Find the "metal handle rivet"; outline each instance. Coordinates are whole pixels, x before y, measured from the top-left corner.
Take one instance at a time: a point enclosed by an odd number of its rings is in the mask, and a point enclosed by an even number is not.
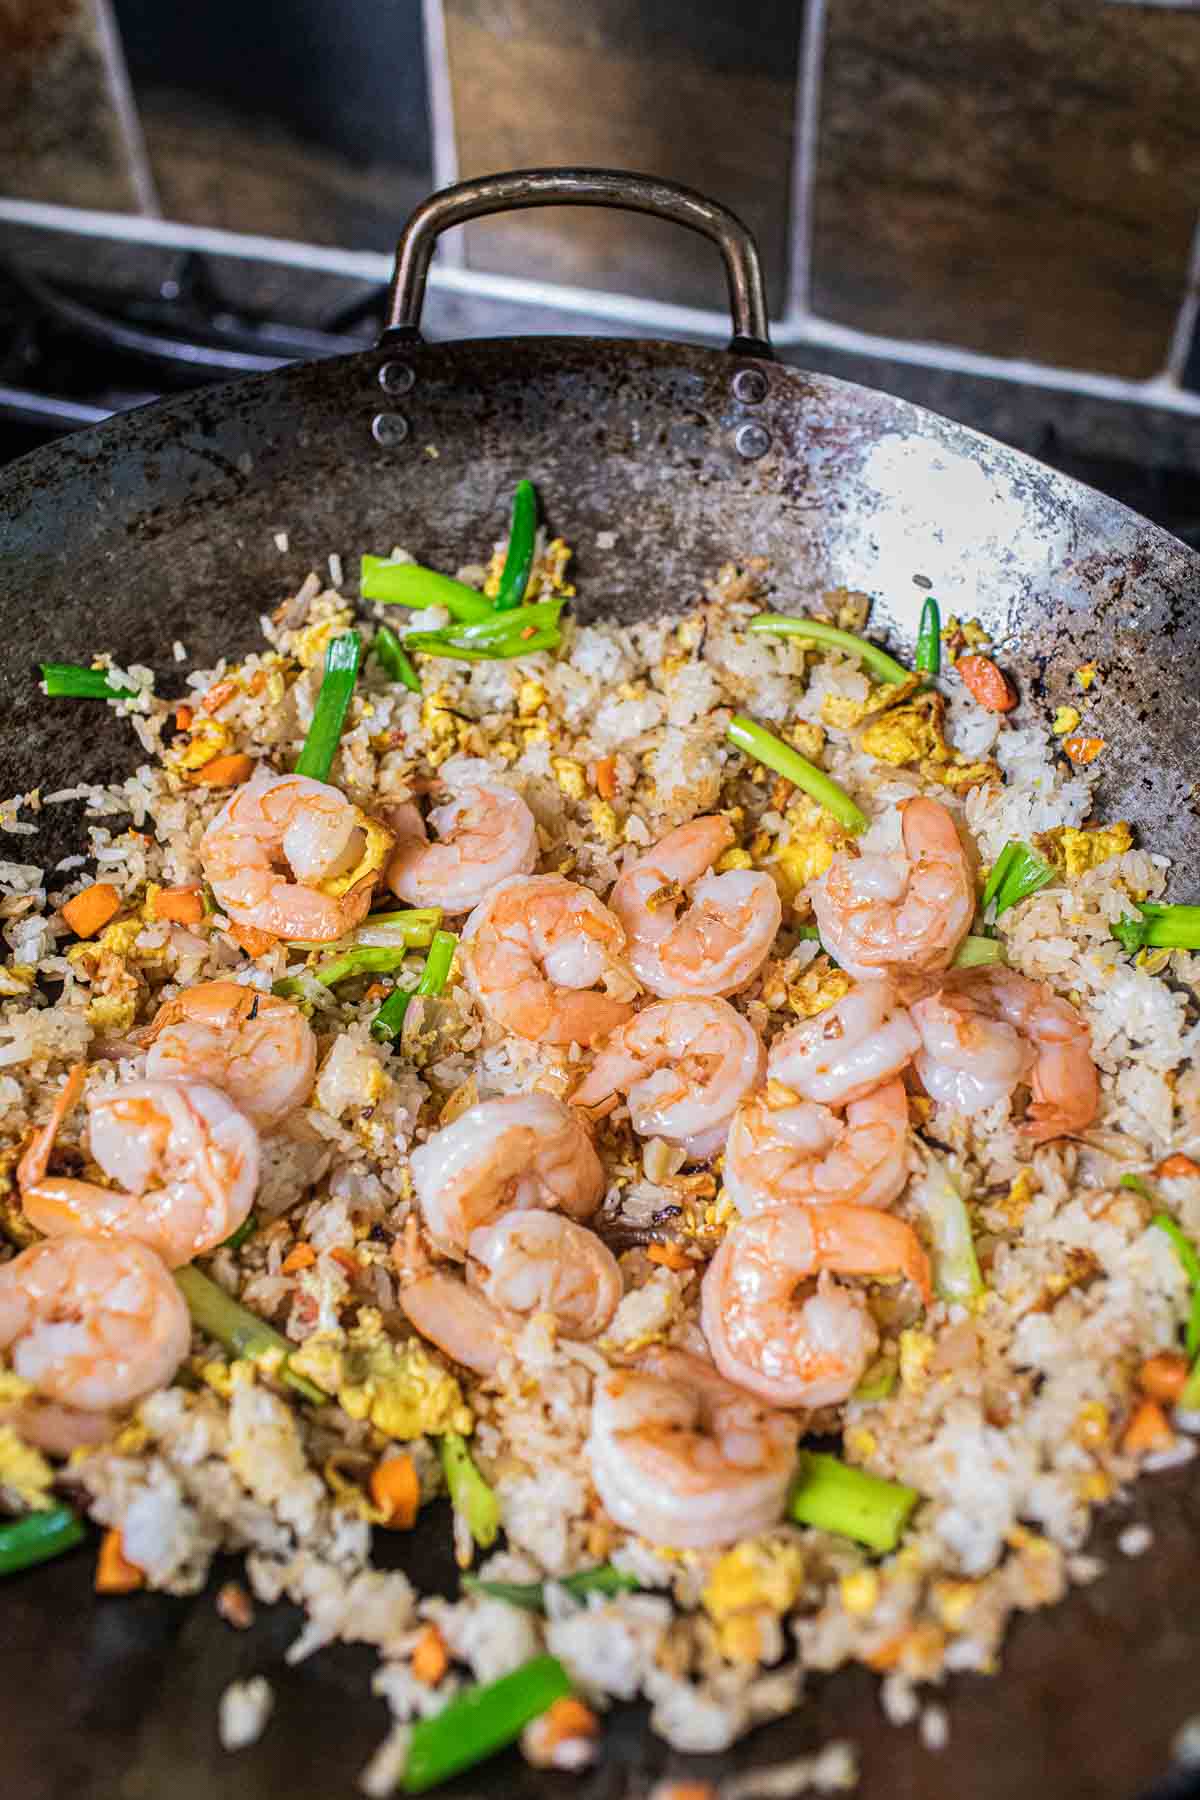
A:
[[[772,440],[769,431],[758,422],[746,422],[739,427],[735,435],[735,447],[739,455],[748,460],[754,460],[762,457],[770,449]]]
[[[397,361],[389,361],[381,366],[378,372],[378,383],[386,392],[397,395],[407,393],[413,388],[415,381],[415,372],[410,364]]]
[[[397,447],[405,441],[409,434],[409,425],[407,419],[399,413],[381,412],[374,417],[371,428],[373,437],[385,449]]]
[[[743,403],[752,405],[761,403],[766,397],[768,389],[767,378],[761,370],[750,366],[737,370],[733,380],[733,392],[736,398]]]

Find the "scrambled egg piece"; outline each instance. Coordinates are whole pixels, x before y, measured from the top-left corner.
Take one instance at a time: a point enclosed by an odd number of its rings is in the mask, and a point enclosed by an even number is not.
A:
[[[930,1335],[914,1328],[901,1332],[899,1340],[899,1367],[901,1382],[904,1388],[918,1394],[924,1387],[928,1378],[928,1369],[934,1352],[934,1340]]]
[[[524,600],[536,600],[559,596],[569,597],[575,594],[574,586],[565,582],[565,571],[574,552],[564,539],[556,538],[549,543],[533,563],[524,596]],[[489,561],[482,592],[491,600],[497,597],[507,554],[507,544],[503,548],[494,551]]]
[[[861,747],[876,759],[897,767],[926,758],[939,761],[948,759],[952,754],[944,739],[943,726],[945,702],[940,693],[928,692],[904,704],[888,706],[864,728],[860,739]]]
[[[576,760],[562,756],[552,758],[551,764],[558,786],[567,799],[578,801],[586,797],[587,789],[584,767]]]
[[[1059,705],[1056,709],[1051,728],[1054,735],[1063,736],[1076,730],[1081,721],[1081,715],[1076,707],[1069,705]]]
[[[54,1478],[53,1469],[39,1451],[25,1443],[10,1426],[0,1424],[0,1490],[28,1510],[47,1510],[52,1504],[51,1489]]]
[[[962,762],[957,761],[942,763],[927,759],[921,765],[921,773],[926,779],[935,781],[956,791],[993,782],[1000,783],[1001,777],[998,765],[993,761]]]
[[[224,725],[211,717],[200,717],[195,720],[184,743],[177,749],[172,749],[164,759],[168,766],[181,771],[196,771],[212,761],[227,748],[231,741],[231,731]]]
[[[778,1615],[788,1612],[795,1603],[803,1587],[804,1567],[802,1552],[796,1544],[747,1539],[725,1552],[714,1565],[701,1597],[704,1607],[715,1623],[722,1624],[736,1614],[764,1608]]]
[[[1092,662],[1083,664],[1074,672],[1076,681],[1081,689],[1086,693],[1091,688],[1095,681],[1099,672],[1097,663]]]
[[[1008,1193],[999,1204],[998,1210],[1002,1212],[1007,1222],[1015,1228],[1020,1226],[1037,1189],[1036,1179],[1032,1168],[1027,1167],[1020,1170],[1011,1183]]]
[[[788,1003],[799,1018],[815,1017],[833,1005],[850,991],[851,981],[844,971],[831,965],[826,957],[818,957],[803,973],[798,980],[788,985]]]
[[[364,1308],[356,1325],[346,1334],[321,1333],[309,1338],[291,1358],[291,1365],[326,1391],[335,1394],[344,1411],[354,1420],[366,1420],[387,1437],[404,1440],[451,1431],[466,1435],[473,1428],[473,1415],[465,1402],[458,1381],[428,1354],[416,1338],[396,1343],[385,1334],[379,1312]]]
[[[807,795],[798,792],[790,802],[785,816],[789,830],[788,840],[779,848],[771,870],[785,905],[791,905],[801,890],[827,870],[835,854],[845,843],[846,835],[833,816]]]
[[[1132,832],[1128,821],[1118,821],[1111,825],[1092,828],[1059,827],[1035,837],[1035,846],[1055,868],[1069,879],[1073,879],[1099,866],[1113,857],[1125,854],[1132,848]]]
[[[334,897],[342,896],[385,865],[395,844],[395,835],[378,821],[355,809],[358,816],[357,821],[365,839],[362,855],[354,868],[342,875],[331,877],[315,885],[324,893]]]
[[[327,648],[332,638],[349,627],[354,616],[350,608],[342,608],[336,610],[324,619],[306,626],[295,635],[291,647],[292,653],[306,669],[323,662]]]
[[[738,847],[733,847],[723,853],[714,866],[714,872],[718,874],[733,871],[752,869],[754,865],[754,859],[748,850]]]
[[[827,694],[822,699],[821,714],[826,724],[848,730],[877,714],[894,710],[910,700],[919,688],[923,677],[916,673],[908,675],[903,682],[871,684],[866,699],[859,702],[843,695]]]

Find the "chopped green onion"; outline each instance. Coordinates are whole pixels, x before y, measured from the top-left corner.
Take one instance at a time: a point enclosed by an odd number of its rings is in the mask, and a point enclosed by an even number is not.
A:
[[[1010,841],[1002,848],[993,865],[983,892],[982,905],[985,910],[995,898],[1018,852],[1018,844],[1014,841]]]
[[[1055,871],[1032,847],[1018,839],[1007,843],[993,866],[984,890],[982,904],[985,909],[994,902],[996,918],[1055,879]]]
[[[915,665],[918,671],[935,677],[940,671],[941,661],[941,622],[939,605],[935,598],[928,596],[925,601],[922,612],[917,642]]]
[[[487,598],[466,584],[412,562],[393,561],[363,554],[360,567],[360,591],[363,598],[385,604],[398,604],[420,611],[435,607],[444,607],[454,619],[466,622],[484,620],[492,615],[492,607]]]
[[[221,1243],[220,1248],[235,1251],[240,1248],[257,1229],[258,1221],[256,1215],[252,1210],[239,1227],[225,1240]]]
[[[1124,1189],[1135,1192],[1152,1204],[1158,1204],[1158,1196],[1142,1176],[1131,1173],[1125,1173],[1120,1176],[1119,1185]]]
[[[948,1168],[940,1158],[930,1156],[924,1178],[918,1190],[932,1238],[935,1292],[940,1299],[952,1302],[967,1301],[983,1293],[985,1289],[974,1247],[969,1213],[960,1191]]]
[[[797,936],[803,940],[820,942],[819,928],[815,925],[801,925],[793,928]]]
[[[961,942],[951,965],[959,969],[1007,962],[1007,955],[1003,945],[997,939],[976,935],[969,935]]]
[[[463,660],[506,660],[559,646],[561,639],[558,623],[565,600],[561,598],[540,602],[501,614],[493,614],[483,622],[446,627],[440,631],[410,633],[405,640],[407,647],[419,653]]]
[[[413,692],[418,693],[423,692],[420,678],[405,650],[398,635],[386,624],[381,624],[377,629],[371,645],[376,658],[389,676]]]
[[[281,1379],[312,1404],[324,1404],[328,1397],[321,1389],[290,1367],[289,1357],[294,1347],[268,1324],[249,1311],[192,1264],[173,1271],[175,1280],[186,1302],[194,1324],[234,1356],[266,1363]]]
[[[540,1655],[493,1682],[472,1688],[449,1702],[440,1713],[418,1721],[413,1728],[401,1786],[408,1793],[420,1793],[473,1766],[517,1740],[524,1728],[571,1692],[571,1682],[561,1662],[549,1655]]]
[[[351,977],[369,973],[391,973],[400,967],[410,950],[430,946],[436,936],[442,910],[435,907],[370,916],[368,926],[372,929],[383,927],[396,932],[401,941],[394,944],[355,944],[342,953],[319,964],[306,972],[324,986],[332,987]],[[300,977],[286,977],[272,985],[277,997],[296,997],[304,992],[304,980]]]
[[[831,813],[847,831],[856,834],[866,829],[868,820],[848,794],[822,770],[784,742],[742,714],[734,714],[726,728],[726,738],[737,748],[793,783]]]
[[[1111,934],[1129,955],[1134,955],[1143,948],[1186,949],[1200,949],[1200,906],[1144,902],[1136,903],[1141,919],[1126,916],[1111,926]]]
[[[553,1583],[577,1598],[596,1592],[608,1596],[641,1590],[643,1584],[635,1576],[608,1564],[556,1579]],[[517,1583],[489,1580],[464,1573],[461,1586],[469,1592],[484,1594],[525,1610],[539,1612],[544,1610],[546,1582]]]
[[[496,612],[501,613],[517,608],[524,600],[533,565],[537,526],[537,500],[533,484],[526,479],[518,483],[514,496],[507,554],[494,607]]]
[[[801,1452],[798,1479],[788,1499],[787,1514],[794,1522],[847,1536],[882,1554],[893,1550],[919,1497],[917,1490],[869,1474],[823,1452]]]
[[[54,1558],[82,1542],[86,1536],[85,1527],[70,1507],[60,1504],[47,1509],[31,1512],[0,1527],[0,1575],[13,1574]]]
[[[357,632],[348,632],[331,639],[326,654],[324,675],[305,743],[295,767],[295,774],[324,782],[328,779],[355,685],[361,653],[361,638]]]
[[[897,684],[910,680],[910,672],[884,650],[869,641],[820,620],[785,615],[761,614],[750,620],[748,630],[765,635],[795,636],[841,650],[846,654],[856,658],[882,683]]]
[[[371,1035],[379,1042],[390,1042],[400,1033],[410,1001],[415,995],[424,997],[440,995],[448,978],[458,940],[455,934],[440,930],[434,933],[424,968],[414,990],[393,992],[380,1008],[370,1026]]]
[[[497,1538],[500,1526],[500,1511],[496,1494],[481,1474],[471,1457],[463,1436],[449,1431],[440,1438],[439,1445],[443,1469],[453,1509],[464,1516],[476,1544],[483,1549],[489,1549]]]
[[[1189,1358],[1196,1358],[1200,1350],[1200,1260],[1195,1247],[1173,1218],[1161,1211],[1152,1218],[1151,1225],[1163,1231],[1170,1241],[1191,1287],[1191,1306],[1186,1335],[1186,1347]],[[1129,1185],[1127,1178],[1122,1178],[1122,1185]]]
[[[107,700],[134,697],[138,690],[115,683],[107,671],[68,664],[44,663],[40,665],[46,695],[51,698],[58,697],[86,698]]]
[[[403,931],[405,943],[414,948],[427,948],[441,920],[443,910],[439,907],[428,907],[385,911],[369,913],[359,930],[379,927],[396,928]]]
[[[868,1403],[878,1402],[887,1399],[894,1389],[898,1374],[898,1363],[892,1358],[881,1358],[867,1370],[859,1384],[854,1390],[851,1399]]]
[[[1200,1413],[1200,1357],[1197,1357],[1190,1371],[1176,1403],[1177,1412],[1187,1414]]]

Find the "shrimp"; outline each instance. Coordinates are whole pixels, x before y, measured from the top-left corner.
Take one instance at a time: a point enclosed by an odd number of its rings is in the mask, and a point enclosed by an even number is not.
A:
[[[236,922],[286,939],[319,942],[335,941],[360,923],[369,909],[372,893],[394,843],[393,833],[355,806],[336,788],[308,777],[260,773],[234,791],[204,833],[199,850],[204,873],[221,907]]]
[[[903,1190],[909,1177],[907,1096],[902,1082],[894,1080],[849,1103],[843,1120],[825,1106],[804,1099],[783,1107],[772,1105],[766,1094],[745,1100],[733,1119],[726,1147],[724,1178],[726,1191],[744,1216],[778,1205],[844,1203],[879,1208],[890,1206]]]
[[[722,998],[661,1000],[648,1006],[612,1035],[571,1099],[574,1105],[594,1106],[618,1091],[626,1094],[635,1132],[682,1145],[692,1160],[708,1159],[721,1149],[738,1104],[762,1079],[765,1058],[762,1044],[747,1020]]]
[[[727,996],[748,985],[769,953],[780,926],[783,908],[774,881],[765,873],[740,870],[717,874],[707,873],[735,837],[727,820],[719,815],[699,817],[672,831],[619,876],[608,902],[628,935],[633,972],[646,988],[660,997]],[[693,902],[680,918],[676,911],[691,888]]]
[[[985,967],[952,974],[937,995],[916,1002],[910,1011],[924,1046],[915,1059],[917,1071],[930,1097],[969,1114],[1010,1095],[1019,1082],[1030,1081],[1032,1097],[1023,1129],[1034,1144],[1085,1130],[1093,1121],[1099,1108],[1099,1077],[1090,1049],[1090,1031],[1076,1009],[1049,989],[1010,969]]]
[[[504,786],[474,783],[463,787],[448,803],[431,811],[428,818],[440,841],[432,844],[415,805],[396,810],[391,816],[398,840],[384,878],[394,895],[413,906],[439,906],[449,913],[467,913],[492,893],[498,883],[510,877],[528,874],[535,868],[538,852],[536,821],[521,796]]]
[[[400,1302],[414,1330],[454,1360],[484,1378],[496,1375],[503,1355],[509,1347],[509,1322],[480,1294],[469,1289],[460,1277],[442,1269],[426,1271],[400,1288]]]
[[[877,1346],[878,1335],[864,1296],[835,1283],[833,1273],[865,1276],[901,1273],[916,1285],[927,1305],[931,1298],[929,1261],[910,1225],[868,1206],[834,1204],[775,1207],[738,1222],[729,1230],[702,1280],[701,1325],[716,1365],[726,1378],[777,1406],[814,1408],[840,1403],[853,1391]],[[817,1290],[798,1300],[796,1290],[817,1276]]]
[[[537,1093],[510,1095],[478,1103],[411,1152],[412,1177],[425,1226],[439,1250],[458,1261],[464,1259],[472,1233],[508,1207],[560,1209],[578,1220],[589,1218],[599,1205],[605,1189],[604,1171],[583,1122],[571,1108],[550,1095]]]
[[[183,991],[160,1007],[143,1040],[149,1044],[145,1074],[152,1079],[200,1080],[222,1089],[259,1131],[271,1131],[305,1103],[312,1089],[316,1065],[316,1038],[303,1013],[293,1003],[231,981],[217,979]]]
[[[894,984],[886,979],[863,981],[827,1010],[783,1033],[771,1046],[767,1066],[768,1077],[787,1086],[805,1099],[831,1106],[843,1106],[864,1096],[905,1068],[921,1045],[920,1037],[906,1010],[898,1005]]]
[[[83,1067],[75,1068],[60,1093],[48,1124],[35,1136],[16,1169],[25,1217],[50,1237],[86,1232],[101,1237],[134,1238],[152,1247],[170,1267],[178,1267],[224,1242],[247,1218],[258,1186],[259,1142],[255,1129],[224,1093],[204,1083],[148,1080],[127,1082],[88,1095],[90,1153],[103,1173],[123,1185],[111,1188],[74,1178],[47,1175],[52,1147],[61,1123],[78,1099],[83,1079]]]
[[[921,971],[946,969],[970,925],[975,907],[975,890],[971,872],[951,814],[940,802],[918,796],[900,805],[904,855],[838,855],[814,892],[813,905],[823,944],[848,973],[866,980],[884,970],[902,967]]]
[[[648,1354],[639,1368],[612,1370],[595,1385],[587,1450],[594,1484],[604,1507],[617,1524],[655,1544],[683,1548],[710,1548],[735,1542],[773,1527],[783,1516],[786,1494],[795,1470],[798,1420],[769,1409],[724,1380],[702,1359],[678,1350]]]
[[[589,889],[559,876],[517,876],[504,881],[471,914],[462,933],[462,955],[468,986],[490,1018],[510,1033],[549,1044],[594,1046],[629,1019],[634,1009],[629,1000],[596,988],[604,981],[637,992],[624,964],[625,934],[617,919]]]
[[[118,1241],[83,1233],[51,1237],[26,1249],[0,1269],[0,1350],[11,1352],[12,1370],[52,1404],[92,1414],[120,1410],[170,1381],[190,1348],[191,1329],[187,1306],[161,1259],[151,1247],[130,1238]]]

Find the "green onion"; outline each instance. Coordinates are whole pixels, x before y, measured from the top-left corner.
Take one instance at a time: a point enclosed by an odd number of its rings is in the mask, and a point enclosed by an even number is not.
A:
[[[533,564],[537,526],[537,500],[533,484],[526,479],[518,483],[514,496],[507,554],[494,607],[496,612],[501,613],[517,608],[524,600]]]
[[[1055,870],[1027,844],[1018,839],[1006,844],[994,864],[984,890],[982,904],[985,909],[994,902],[996,919],[1013,906],[1042,888],[1055,879]]]
[[[856,658],[882,683],[897,684],[910,680],[910,672],[884,650],[869,641],[820,620],[783,615],[761,614],[750,620],[748,630],[765,635],[795,636],[840,650]]]
[[[953,960],[952,967],[966,968],[1007,962],[1007,955],[1003,945],[997,939],[970,934],[961,942]]]
[[[597,1593],[609,1596],[641,1590],[642,1584],[637,1577],[607,1564],[555,1580],[555,1584],[576,1597]],[[488,1580],[464,1573],[461,1586],[469,1592],[484,1594],[525,1610],[539,1612],[544,1610],[546,1584],[542,1582],[520,1583]]]
[[[396,633],[387,624],[381,624],[377,629],[372,644],[372,649],[377,659],[387,674],[413,692],[422,693],[422,685],[418,674]]]
[[[403,942],[393,945],[354,945],[341,954],[315,966],[307,972],[324,986],[332,987],[351,977],[369,973],[391,973],[400,967],[410,950],[430,945],[436,935],[436,927],[441,915],[440,910],[431,908],[390,915],[376,915],[372,922],[374,927],[393,920],[400,921],[395,928],[403,934]],[[303,993],[304,985],[301,977],[287,977],[273,984],[273,992],[279,997],[295,997]]]
[[[258,1221],[255,1213],[251,1211],[242,1223],[227,1239],[223,1240],[219,1248],[234,1251],[240,1248],[254,1232],[257,1228]]]
[[[393,992],[380,1008],[370,1026],[371,1035],[379,1042],[390,1042],[399,1034],[411,999],[416,995],[425,997],[439,995],[443,990],[448,978],[458,940],[455,934],[440,930],[434,933],[424,968],[414,990]]]
[[[492,1683],[469,1689],[432,1717],[419,1720],[413,1728],[401,1788],[408,1793],[422,1792],[475,1765],[516,1740],[525,1727],[572,1691],[568,1674],[559,1660],[549,1655],[540,1655]]]
[[[133,697],[140,691],[114,683],[107,671],[68,664],[42,663],[40,667],[46,695],[50,697],[86,698],[108,700]]]
[[[985,1289],[973,1243],[970,1215],[957,1185],[941,1158],[930,1156],[925,1176],[919,1190],[932,1237],[935,1292],[940,1299],[947,1301],[967,1301],[983,1293]]]
[[[324,782],[328,779],[356,681],[361,653],[361,638],[357,632],[347,632],[332,639],[326,653],[324,676],[305,743],[295,767],[296,774]]]
[[[427,948],[441,920],[443,910],[439,907],[428,907],[375,912],[368,914],[359,931],[379,927],[398,928],[404,932],[404,942],[412,948]]]
[[[832,814],[849,833],[858,834],[867,828],[868,820],[848,794],[822,770],[771,733],[742,714],[734,714],[726,728],[726,738],[741,751],[770,768],[800,788]]]
[[[562,640],[558,623],[565,600],[561,598],[540,602],[501,614],[493,614],[483,622],[446,627],[440,631],[410,633],[405,640],[407,647],[419,653],[462,660],[504,660],[526,655],[542,649],[556,648]]]
[[[465,1517],[474,1540],[481,1549],[489,1549],[497,1538],[500,1526],[500,1512],[497,1497],[478,1469],[470,1455],[464,1437],[449,1431],[440,1438],[439,1445],[443,1469],[453,1509]]]
[[[1126,1190],[1135,1192],[1152,1204],[1158,1204],[1158,1196],[1145,1179],[1137,1174],[1125,1173],[1120,1176],[1119,1185]]]
[[[854,1400],[870,1403],[887,1399],[894,1389],[898,1374],[898,1365],[894,1359],[881,1358],[867,1370],[851,1396]]]
[[[788,1499],[788,1515],[794,1522],[847,1536],[882,1554],[894,1549],[919,1496],[915,1489],[868,1474],[830,1455],[818,1452],[801,1452],[798,1479]]]
[[[939,605],[934,597],[930,596],[925,599],[920,622],[915,659],[916,670],[935,677],[940,671],[941,661],[941,622]]]
[[[1141,918],[1124,917],[1111,927],[1111,934],[1129,955],[1134,955],[1143,948],[1186,949],[1200,949],[1200,906],[1136,902]]]
[[[191,1264],[174,1271],[175,1280],[186,1302],[194,1324],[234,1356],[268,1363],[280,1379],[313,1404],[324,1404],[328,1397],[321,1389],[290,1367],[289,1359],[293,1346],[269,1325],[250,1312]]]
[[[492,607],[487,598],[466,584],[412,562],[403,562],[362,555],[360,569],[360,591],[363,598],[385,604],[398,604],[420,611],[435,607],[444,607],[454,619],[467,622],[488,619],[492,614]]]
[[[1180,1413],[1200,1413],[1200,1356],[1194,1363],[1176,1403],[1176,1411]]]
[[[793,928],[796,935],[803,940],[820,942],[819,928],[814,925],[801,925]]]
[[[31,1512],[0,1527],[0,1576],[16,1573],[56,1557],[82,1542],[86,1535],[84,1526],[71,1508],[60,1504],[45,1510]]]
[[[1151,1219],[1151,1225],[1163,1231],[1169,1239],[1191,1286],[1191,1305],[1186,1334],[1186,1348],[1189,1358],[1196,1358],[1200,1350],[1200,1259],[1194,1245],[1174,1220],[1167,1213],[1158,1213]]]

